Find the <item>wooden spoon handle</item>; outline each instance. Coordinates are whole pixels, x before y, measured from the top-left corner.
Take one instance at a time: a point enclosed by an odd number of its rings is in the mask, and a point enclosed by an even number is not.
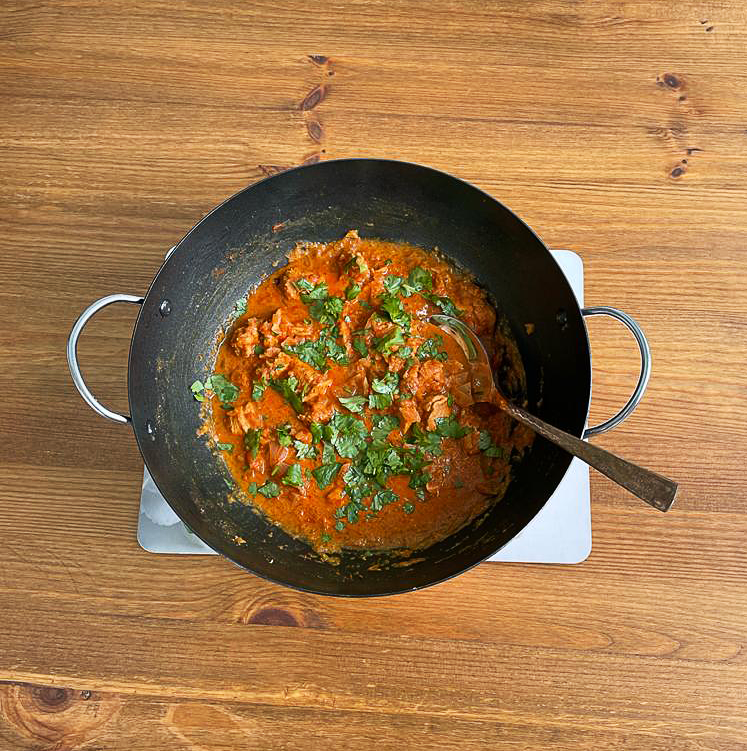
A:
[[[573,436],[547,423],[506,400],[500,394],[495,400],[503,410],[547,439],[585,462],[653,507],[661,511],[668,511],[674,502],[678,488],[677,483],[663,476],[618,457],[603,449]]]

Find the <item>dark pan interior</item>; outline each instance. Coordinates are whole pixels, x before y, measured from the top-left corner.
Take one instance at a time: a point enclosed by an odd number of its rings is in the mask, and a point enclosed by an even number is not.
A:
[[[211,547],[260,576],[306,590],[335,595],[380,595],[420,588],[457,574],[495,553],[531,521],[558,485],[570,463],[569,456],[540,438],[517,468],[505,498],[482,517],[448,539],[422,552],[411,564],[393,566],[385,554],[344,553],[337,565],[319,559],[305,543],[291,538],[248,506],[228,502],[227,470],[197,434],[200,423],[199,405],[191,396],[188,385],[209,373],[217,334],[230,319],[234,302],[280,265],[297,241],[332,241],[354,227],[361,235],[437,248],[476,277],[492,295],[511,326],[526,369],[529,405],[539,416],[577,436],[583,431],[590,399],[590,361],[586,329],[571,289],[553,258],[535,234],[509,210],[478,189],[447,174],[414,164],[383,160],[356,159],[324,162],[275,175],[240,192],[209,214],[180,243],[158,273],[148,293],[134,331],[129,368],[130,407],[139,448],[158,487],[182,520]],[[158,310],[164,300],[170,301],[171,313],[164,317]],[[536,327],[530,336],[523,325],[531,322]]]

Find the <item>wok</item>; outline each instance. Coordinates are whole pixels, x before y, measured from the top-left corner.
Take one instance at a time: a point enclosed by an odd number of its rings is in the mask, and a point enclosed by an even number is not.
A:
[[[417,164],[377,159],[347,159],[322,162],[277,174],[252,185],[221,204],[191,229],[167,257],[144,297],[116,293],[95,302],[76,321],[67,346],[72,376],[85,401],[102,416],[131,425],[142,457],[159,490],[182,521],[210,547],[254,574],[295,588],[330,595],[363,596],[391,594],[427,586],[461,573],[492,555],[524,529],[550,498],[568,469],[572,457],[540,437],[516,467],[506,496],[467,526],[405,562],[379,552],[342,551],[339,561],[323,560],[303,541],[290,537],[251,506],[231,501],[227,468],[198,434],[202,418],[188,385],[209,375],[217,337],[230,322],[234,303],[282,264],[297,241],[332,242],[354,228],[362,235],[438,249],[458,266],[468,270],[486,288],[517,344],[525,368],[529,411],[577,437],[606,431],[628,416],[643,395],[650,370],[646,339],[629,316],[610,308],[580,309],[566,279],[543,242],[520,218],[492,197],[454,176]],[[97,311],[115,301],[140,304],[131,342],[128,370],[129,416],[119,415],[100,404],[85,385],[77,363],[76,344],[84,325]],[[642,367],[636,391],[620,412],[600,426],[585,430],[591,395],[590,350],[584,316],[599,313],[615,316],[633,331],[641,349]]]

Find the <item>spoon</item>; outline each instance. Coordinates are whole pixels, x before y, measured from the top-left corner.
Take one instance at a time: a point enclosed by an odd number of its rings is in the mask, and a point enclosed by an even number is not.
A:
[[[439,314],[432,316],[427,320],[455,339],[464,351],[472,371],[472,391],[475,402],[486,402],[496,406],[564,450],[580,459],[658,510],[667,511],[674,502],[678,487],[674,481],[625,460],[599,447],[586,442],[547,423],[507,400],[496,386],[486,350],[477,335],[466,325],[454,317]]]

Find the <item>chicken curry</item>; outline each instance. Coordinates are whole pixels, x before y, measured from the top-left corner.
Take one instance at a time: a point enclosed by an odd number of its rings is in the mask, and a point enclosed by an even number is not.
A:
[[[360,237],[353,230],[340,240],[329,244],[305,243],[291,252],[288,263],[247,296],[245,309],[222,340],[211,377],[191,384],[194,397],[208,405],[207,432],[227,463],[240,494],[290,534],[305,539],[320,553],[349,548],[375,550],[423,548],[457,531],[502,496],[510,479],[510,463],[531,444],[533,434],[500,411],[482,409],[472,401],[469,370],[460,345],[426,320],[435,312],[459,317],[482,338],[495,370],[510,389],[521,393],[525,376],[515,347],[496,325],[496,312],[473,280],[434,253],[416,247]]]

